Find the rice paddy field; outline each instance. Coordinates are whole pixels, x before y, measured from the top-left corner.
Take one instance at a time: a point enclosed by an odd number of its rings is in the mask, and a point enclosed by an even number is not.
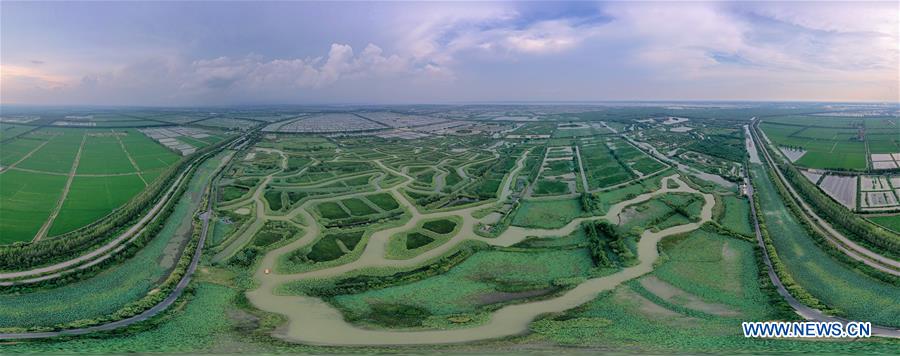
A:
[[[61,286],[43,289],[29,293],[12,293],[0,294],[0,328],[23,327],[50,327],[79,320],[92,319],[108,315],[152,292],[161,279],[165,278],[174,267],[177,260],[178,247],[186,243],[193,231],[193,213],[200,205],[203,197],[198,194],[186,194],[175,204],[173,212],[165,222],[159,233],[133,257],[104,270],[89,278]],[[210,159],[203,164],[189,183],[188,191],[201,189],[219,162],[217,159]],[[21,307],[28,304],[28,308]]]
[[[869,167],[867,154],[890,153],[900,152],[900,140],[897,135],[898,119],[889,117],[857,118],[819,116],[785,116],[765,119],[761,127],[771,141],[781,146],[798,146],[807,152],[794,164],[807,168],[864,170]],[[863,139],[859,139],[861,131]]]
[[[45,224],[50,224],[46,236],[54,236],[71,231],[97,220],[128,201],[161,175],[163,171],[179,160],[177,154],[133,129],[81,129],[39,128],[2,141],[0,145],[2,171],[0,171],[0,206],[4,207],[0,219],[0,244],[31,241]],[[51,212],[58,208],[58,214],[51,220]]]

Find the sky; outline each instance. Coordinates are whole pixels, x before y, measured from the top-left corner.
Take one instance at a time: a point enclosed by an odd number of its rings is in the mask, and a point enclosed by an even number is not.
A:
[[[0,104],[189,106],[196,105],[293,104],[383,104],[521,101],[742,100],[765,101],[900,101],[900,2],[888,2],[462,2],[1,2],[0,7]]]

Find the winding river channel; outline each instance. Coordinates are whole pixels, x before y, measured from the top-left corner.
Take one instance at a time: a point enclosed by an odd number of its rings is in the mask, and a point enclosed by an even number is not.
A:
[[[657,243],[664,237],[692,231],[711,219],[715,200],[712,195],[695,190],[680,180],[677,175],[664,177],[659,190],[643,194],[612,206],[605,215],[575,219],[563,227],[556,229],[536,229],[510,227],[498,237],[488,238],[477,236],[472,232],[479,221],[472,213],[486,206],[482,205],[455,210],[421,213],[401,195],[398,189],[414,180],[404,173],[391,169],[376,161],[380,168],[408,179],[405,183],[377,191],[389,193],[411,214],[411,218],[401,226],[384,229],[373,233],[360,257],[352,262],[334,267],[292,274],[278,274],[277,263],[279,257],[313,242],[321,230],[307,210],[314,203],[334,198],[307,201],[285,216],[256,216],[260,218],[284,220],[302,217],[306,224],[303,237],[265,254],[254,275],[259,287],[246,293],[250,302],[259,309],[282,315],[289,321],[275,336],[291,342],[327,345],[381,345],[458,343],[506,337],[527,332],[529,323],[542,314],[565,311],[594,299],[599,293],[615,288],[624,282],[651,272],[658,257]],[[443,255],[465,240],[478,240],[496,246],[509,246],[530,237],[547,236],[565,236],[577,229],[582,221],[602,219],[617,223],[619,213],[626,207],[646,201],[656,196],[674,192],[701,194],[705,200],[700,221],[672,227],[661,231],[644,231],[638,244],[639,264],[606,276],[590,279],[561,295],[549,299],[506,306],[492,313],[486,323],[468,328],[454,329],[401,331],[366,329],[347,323],[339,311],[319,297],[280,295],[276,293],[277,286],[294,281],[332,277],[364,268],[379,267],[413,268]],[[442,245],[409,259],[401,260],[387,259],[385,255],[388,241],[394,234],[413,228],[424,220],[450,216],[462,217],[463,226],[453,238]],[[504,180],[499,201],[504,201],[510,196],[513,179],[523,167],[527,152],[518,159],[515,169]],[[678,188],[668,188],[670,181],[677,183]],[[254,195],[253,200],[258,201],[259,197]]]

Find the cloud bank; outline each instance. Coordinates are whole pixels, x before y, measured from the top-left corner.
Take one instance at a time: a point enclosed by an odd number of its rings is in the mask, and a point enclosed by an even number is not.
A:
[[[215,33],[163,17],[169,9],[164,3],[148,14],[98,13],[92,16],[133,16],[135,21],[152,20],[186,31],[178,36],[162,34],[158,27],[136,29],[129,35],[147,40],[121,43],[94,32],[82,33],[84,24],[77,21],[38,28],[46,16],[24,4],[4,5],[0,75],[0,98],[4,103],[193,105],[212,104],[352,102],[431,102],[513,100],[648,100],[657,99],[898,101],[900,34],[897,3],[515,3],[319,4],[289,3],[286,11],[266,11],[264,2],[256,12],[235,10],[233,15],[248,17],[244,28]],[[69,48],[42,47],[27,41],[42,35],[72,44]],[[254,21],[297,21],[279,29],[255,28]],[[211,27],[225,26],[212,16],[198,20]],[[228,3],[209,3],[202,6],[228,8]],[[114,32],[117,25],[102,26],[102,30]]]

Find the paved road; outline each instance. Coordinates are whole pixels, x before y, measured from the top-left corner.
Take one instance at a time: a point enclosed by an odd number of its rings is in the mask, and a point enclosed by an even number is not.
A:
[[[176,189],[185,177],[187,171],[191,170],[191,165],[181,174],[165,194],[139,221],[113,240],[98,248],[78,257],[52,265],[33,269],[25,271],[0,273],[0,280],[9,279],[14,279],[32,276],[36,276],[68,269],[74,266],[97,258],[109,251],[113,250],[118,245],[124,241],[133,237],[138,233],[143,230],[148,223],[157,216],[164,206],[172,197]]]
[[[756,213],[756,208],[753,202],[753,197],[755,193],[749,177],[749,169],[747,169],[745,178],[748,188],[748,194],[751,200],[750,204],[751,210],[751,214],[758,243],[763,253],[764,260],[770,280],[775,287],[777,291],[794,310],[799,315],[805,319],[815,321],[837,321],[846,324],[848,320],[827,315],[819,310],[811,308],[800,302],[787,291],[780,279],[774,271],[773,267],[763,240]],[[900,329],[872,325],[872,335],[877,336],[895,338],[900,338]]]

